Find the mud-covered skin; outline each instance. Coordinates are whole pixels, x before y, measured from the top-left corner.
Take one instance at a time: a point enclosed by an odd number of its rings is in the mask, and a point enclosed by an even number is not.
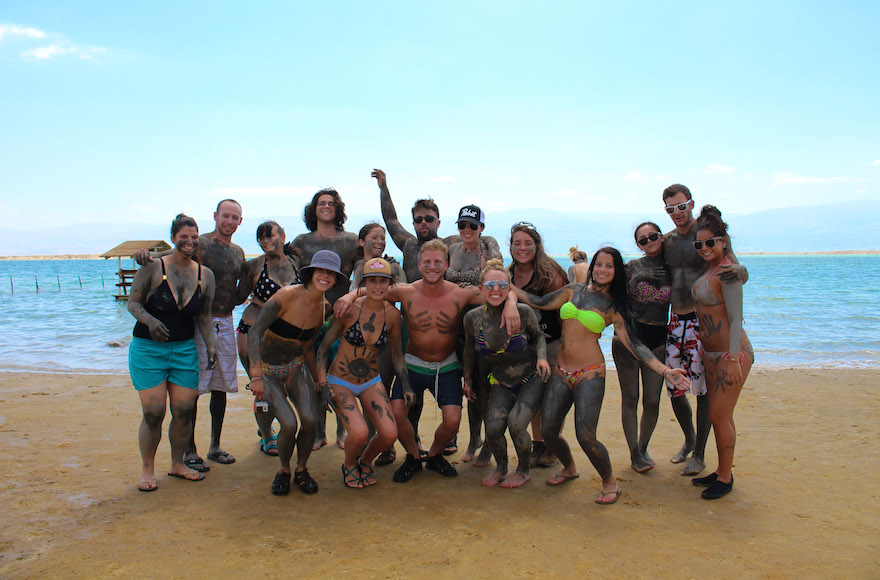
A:
[[[705,269],[705,263],[699,256],[693,246],[696,236],[696,228],[692,225],[688,231],[683,234],[674,229],[664,235],[665,240],[663,244],[666,267],[671,279],[671,288],[670,295],[672,310],[679,314],[686,314],[695,311],[695,303],[691,294],[691,288],[693,284]]]
[[[479,236],[479,247],[469,250],[464,247],[464,242],[456,242],[449,246],[449,258],[450,264],[445,275],[446,279],[455,283],[461,284],[478,285],[481,271],[490,259],[503,259],[497,242],[493,236]]]
[[[257,281],[261,275],[264,264],[268,262],[267,270],[268,276],[280,286],[284,287],[298,282],[299,278],[291,257],[283,254],[278,257],[264,254],[246,262],[242,269],[237,288],[237,304],[243,303],[251,294]],[[241,319],[245,324],[252,325],[264,303],[254,296],[242,315]],[[245,368],[250,367],[246,363]]]
[[[476,387],[473,372],[478,358],[485,364],[481,367],[487,374],[491,374],[501,384],[490,386],[485,414],[487,442],[496,460],[496,471],[483,481],[484,485],[500,484],[504,487],[517,487],[529,479],[531,442],[527,427],[540,407],[544,385],[543,379],[535,374],[537,360],[543,360],[546,364],[546,343],[533,310],[529,306],[522,304],[517,307],[521,320],[521,334],[527,338],[529,345],[526,349],[516,352],[498,352],[487,355],[478,355],[476,349],[476,337],[482,328],[483,339],[487,347],[496,351],[504,351],[510,339],[509,333],[499,327],[502,314],[500,307],[485,306],[472,310],[465,315],[463,324],[465,341],[463,356],[464,376],[468,391],[472,393]],[[517,477],[506,478],[508,467],[507,445],[503,433],[509,427],[516,451],[518,460]],[[508,387],[519,384],[522,380],[533,375],[532,380],[522,386],[518,395],[514,395]]]
[[[297,472],[305,468],[316,438],[316,429],[319,404],[314,378],[317,374],[313,344],[313,339],[302,341],[282,338],[268,328],[275,320],[280,318],[303,329],[319,327],[323,322],[325,313],[329,313],[329,305],[322,297],[320,292],[297,285],[283,287],[264,304],[248,334],[248,356],[250,360],[251,389],[257,400],[268,400],[272,414],[277,418],[281,426],[277,441],[282,470],[289,472],[295,441],[297,452]],[[269,364],[284,364],[301,357],[305,361],[302,367],[289,375],[283,385],[273,377],[263,374],[261,362]],[[301,422],[298,435],[296,414],[287,402],[288,397],[294,402]]]
[[[391,264],[392,272],[392,282],[395,284],[406,283],[407,281],[406,275],[401,267],[393,257],[392,257],[386,255],[381,257]],[[355,290],[360,287],[363,275],[363,265],[366,260],[359,259],[354,266],[352,274],[352,281],[350,286],[350,290]]]
[[[285,246],[285,253],[295,257],[295,262],[303,267],[308,266],[316,252],[326,249],[334,251],[341,259],[341,270],[346,278],[336,284],[326,292],[326,297],[331,305],[341,296],[348,292],[349,284],[348,279],[351,275],[357,260],[358,236],[353,233],[342,231],[335,231],[330,237],[314,232],[305,233],[296,237],[293,242]]]
[[[661,256],[647,256],[629,261],[626,265],[626,271],[628,282],[628,288],[634,320],[647,324],[666,326],[669,318],[669,303],[653,300],[637,300],[634,296],[635,289],[641,282],[646,282],[655,289],[660,289],[667,286],[671,286],[671,277]]]

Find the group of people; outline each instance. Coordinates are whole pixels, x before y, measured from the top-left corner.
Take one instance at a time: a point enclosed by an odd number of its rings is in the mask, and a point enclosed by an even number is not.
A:
[[[612,350],[622,393],[621,417],[633,469],[642,474],[656,466],[647,449],[657,421],[664,382],[685,440],[671,461],[685,464],[682,475],[698,475],[705,467],[705,445],[714,426],[719,466],[711,475],[691,479],[707,500],[721,498],[731,490],[735,430],[732,411],[755,356],[742,327],[742,288],[748,273],[737,261],[720,211],[705,205],[696,219],[690,190],[676,183],[663,192],[664,205],[675,226],[667,235],[653,222],[640,223],[633,235],[644,256],[625,264],[618,249],[603,246],[590,258],[573,247],[568,274],[546,252],[538,228],[526,221],[510,227],[510,265],[505,268],[497,240],[483,234],[486,214],[476,205],[461,207],[456,222],[459,235],[439,239],[440,211],[433,199],[417,199],[412,209],[413,234],[400,223],[382,170],[374,170],[385,225],[369,222],[356,235],[345,231],[345,204],[335,189],[320,190],[305,207],[303,218],[309,231],[287,244],[284,230],[273,220],[259,225],[256,235],[264,254],[249,261],[231,238],[241,222],[241,205],[231,199],[218,203],[214,231],[200,236],[194,219],[180,214],[170,228],[173,249],[161,255],[140,254],[128,308],[137,320],[129,358],[132,380],[144,407],[139,439],[144,468],[137,489],[150,492],[158,488],[154,464],[166,407],[170,400],[171,476],[199,482],[210,468],[197,452],[193,437],[198,395],[211,392],[211,442],[207,459],[228,465],[236,460],[219,446],[227,393],[236,391],[238,358],[248,374],[262,451],[281,461],[270,490],[277,495],[289,494],[292,482],[305,493],[317,493],[318,485],[306,467],[311,452],[326,444],[325,410],[331,407],[337,418],[336,444],[345,451],[340,473],[345,487],[362,488],[377,484],[376,467],[396,461],[396,440],[406,453],[392,480],[405,483],[425,468],[453,478],[458,472],[445,457],[455,452],[465,396],[471,437],[461,461],[495,466],[482,485],[516,488],[530,480],[530,468],[562,464],[546,483],[561,486],[579,476],[570,446],[561,433],[571,406],[577,440],[603,481],[596,503],[611,505],[622,495],[606,448],[596,436],[605,387],[605,360],[598,339],[613,324]],[[442,418],[429,445],[422,445],[418,429],[425,391],[431,391]],[[402,265],[384,254],[386,230],[403,254]],[[518,459],[515,469],[509,468],[505,431],[509,433]],[[251,298],[235,331],[231,309]],[[697,395],[696,424],[686,395]],[[639,420],[640,382],[643,411]]]

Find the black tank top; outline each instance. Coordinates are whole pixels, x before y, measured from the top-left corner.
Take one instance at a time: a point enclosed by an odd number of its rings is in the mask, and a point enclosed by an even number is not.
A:
[[[198,283],[197,288],[190,300],[181,310],[178,307],[168,283],[165,269],[164,260],[160,259],[162,270],[162,281],[144,305],[146,312],[153,316],[165,325],[169,332],[169,341],[180,341],[192,339],[194,335],[194,318],[201,313],[203,306],[203,298],[201,288],[201,264],[198,270]],[[148,326],[138,320],[133,331],[133,336],[152,340]]]

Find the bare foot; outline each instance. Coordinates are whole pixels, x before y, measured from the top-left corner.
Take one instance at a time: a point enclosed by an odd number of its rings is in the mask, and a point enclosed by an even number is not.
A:
[[[474,459],[476,452],[476,450],[483,446],[483,441],[479,440],[475,441],[471,440],[464,454],[460,459],[464,462],[468,462]]]
[[[647,462],[642,458],[637,458],[632,461],[632,469],[639,473],[645,473],[649,471],[655,467],[655,464],[652,462]]]
[[[488,446],[489,445],[484,445],[481,450],[473,465],[477,467],[486,466],[490,465],[492,456],[491,451]]]
[[[336,444],[339,448],[344,450],[345,448],[345,438],[343,435],[342,437],[338,436],[336,440]]]
[[[482,480],[482,485],[489,487],[498,485],[504,476],[504,473],[500,470],[497,469],[488,476]]]
[[[515,488],[520,487],[530,480],[530,475],[516,471],[504,478],[504,480],[500,483],[500,487],[505,488]]]
[[[327,445],[327,441],[326,436],[321,437],[317,438],[313,446],[313,451],[317,450],[326,445]]]
[[[685,467],[681,472],[681,474],[686,476],[699,474],[705,467],[705,462],[694,457],[691,457],[688,461]]]
[[[682,447],[670,460],[672,463],[676,464],[684,462],[688,457],[693,449],[693,443],[686,442]]]
[[[469,450],[462,455],[461,460],[464,462],[469,462],[474,459],[474,453]]]

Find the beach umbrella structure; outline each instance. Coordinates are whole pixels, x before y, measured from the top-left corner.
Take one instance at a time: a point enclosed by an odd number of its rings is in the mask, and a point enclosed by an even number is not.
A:
[[[135,274],[137,270],[133,257],[139,250],[148,250],[152,252],[162,252],[171,249],[171,246],[166,242],[162,240],[130,240],[122,243],[99,256],[106,259],[117,257],[119,266],[117,272],[119,279],[116,285],[117,290],[114,296],[118,300],[128,300],[128,290],[131,286]],[[122,258],[127,258],[132,259],[132,263],[131,268],[122,268]]]

